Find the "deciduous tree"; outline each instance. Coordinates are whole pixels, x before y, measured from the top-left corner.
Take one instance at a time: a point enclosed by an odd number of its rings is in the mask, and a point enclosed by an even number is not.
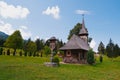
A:
[[[74,28],[70,30],[68,37],[68,41],[70,39],[73,34],[74,34],[78,35],[80,30],[81,27],[82,29],[82,24],[78,23],[74,26]]]
[[[16,49],[22,49],[23,47],[23,39],[19,30],[16,30],[13,34],[9,36],[4,44],[4,46],[8,48],[13,48],[16,52]]]
[[[68,37],[68,41],[72,36],[73,34],[78,35],[80,31],[81,27],[82,29],[82,24],[78,23],[74,26],[74,28],[70,30]],[[89,44],[92,40],[92,38],[90,37],[88,37],[88,42]]]

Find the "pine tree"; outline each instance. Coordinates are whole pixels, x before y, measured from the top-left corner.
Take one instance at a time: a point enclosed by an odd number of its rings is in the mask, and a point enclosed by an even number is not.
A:
[[[116,44],[114,47],[114,55],[112,56],[117,57],[119,56],[119,46]]]
[[[37,51],[40,51],[41,49],[40,43],[40,39],[37,39],[35,42],[37,47]]]
[[[114,49],[114,44],[111,39],[110,40],[107,46],[106,47],[107,56],[111,58],[115,57],[114,56],[114,51],[113,53]]]
[[[104,45],[101,41],[98,47],[98,50],[100,54],[104,54],[105,50],[105,49]]]

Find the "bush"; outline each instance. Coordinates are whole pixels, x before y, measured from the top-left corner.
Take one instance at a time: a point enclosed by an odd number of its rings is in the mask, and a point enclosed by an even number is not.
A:
[[[7,55],[10,55],[10,50],[8,48],[7,53]]]
[[[13,53],[13,56],[15,56],[16,52],[16,48]]]
[[[44,53],[46,56],[46,57],[51,53],[51,49],[47,46],[45,46],[44,49]]]
[[[52,61],[53,62],[57,63],[58,67],[60,65],[59,62],[59,58],[58,57],[54,57]]]
[[[94,53],[92,49],[90,49],[87,53],[87,60],[88,64],[91,64],[92,65],[95,61],[94,57]]]
[[[22,51],[19,52],[20,56],[22,56]]]
[[[99,59],[102,64],[103,59],[102,55],[101,54]]]
[[[25,50],[24,56],[27,56],[27,52]]]
[[[29,52],[28,56],[32,56],[32,52]]]
[[[36,56],[36,52],[34,52],[33,55],[34,58]]]
[[[36,56],[39,57],[39,51],[38,53],[37,51]],[[42,56],[42,54],[40,54],[41,58]]]

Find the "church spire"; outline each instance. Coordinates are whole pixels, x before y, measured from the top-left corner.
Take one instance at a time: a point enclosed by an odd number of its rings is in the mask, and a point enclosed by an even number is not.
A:
[[[82,28],[80,28],[79,37],[83,39],[84,41],[88,42],[88,32],[86,26],[85,28],[84,18],[84,14],[81,16],[83,16],[82,23]]]
[[[85,28],[84,18],[84,14],[81,15],[83,16],[82,23],[82,28]]]
[[[82,23],[82,28],[80,30],[79,35],[88,35],[88,32],[85,26],[84,18],[84,14],[81,15],[83,16]]]

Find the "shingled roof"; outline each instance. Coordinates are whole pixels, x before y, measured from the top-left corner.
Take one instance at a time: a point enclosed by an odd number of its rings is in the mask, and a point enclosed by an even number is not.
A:
[[[67,50],[72,49],[76,49],[89,50],[89,46],[87,42],[86,42],[78,36],[77,35],[73,35],[70,39],[64,46],[59,49],[62,50]]]

